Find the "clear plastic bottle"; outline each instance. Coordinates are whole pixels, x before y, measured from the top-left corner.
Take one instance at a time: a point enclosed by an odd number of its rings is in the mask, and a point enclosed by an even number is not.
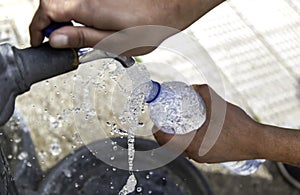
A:
[[[245,175],[243,176],[250,175],[256,172],[261,164],[265,162],[265,160],[263,159],[258,159],[256,160],[252,160],[236,161],[221,163],[222,166],[226,168],[230,171],[236,174],[241,175]]]
[[[206,108],[203,100],[201,97],[193,88],[182,82],[167,82],[161,84],[152,80],[152,87],[147,97],[147,101],[151,119],[158,128],[163,131],[167,133],[174,134],[184,134],[197,129],[201,127],[205,121],[206,117]],[[252,174],[258,170],[258,167],[266,160],[247,160],[243,161],[238,161],[222,163],[220,164],[232,172],[236,174],[243,175],[248,175]]]
[[[204,102],[200,95],[190,86],[182,82],[168,82],[160,84],[158,82],[152,81],[152,88],[148,96],[147,101],[151,119],[158,128],[163,131],[167,133],[174,134],[184,134],[197,129],[202,126],[205,121],[206,117],[206,110]]]

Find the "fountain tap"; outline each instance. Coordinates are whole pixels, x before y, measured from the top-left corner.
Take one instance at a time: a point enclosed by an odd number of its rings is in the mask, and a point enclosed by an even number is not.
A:
[[[103,58],[112,58],[118,61],[126,68],[131,66],[136,62],[132,57],[120,56],[107,52],[96,49],[89,52],[90,56],[83,49],[83,51],[72,49],[58,49],[52,48],[48,43],[44,43],[38,47],[31,47],[23,49],[18,49],[15,47],[8,44],[4,44],[0,45],[0,126],[5,124],[13,114],[16,97],[21,94],[30,90],[31,85],[40,81],[66,73],[76,69],[79,64]],[[61,24],[54,24],[51,28],[47,28],[48,37],[53,30],[62,26]]]

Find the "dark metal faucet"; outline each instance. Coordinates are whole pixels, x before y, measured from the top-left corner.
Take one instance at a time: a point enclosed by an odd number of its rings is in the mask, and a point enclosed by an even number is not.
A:
[[[0,126],[2,126],[11,116],[13,114],[15,101],[16,96],[21,94],[29,90],[31,85],[45,79],[53,77],[76,69],[79,63],[77,53],[72,49],[52,49],[47,42],[39,47],[34,48],[18,49],[8,44],[0,45]]]
[[[31,85],[38,82],[76,69],[80,63],[84,63],[98,59],[108,58],[112,58],[118,61],[126,68],[131,66],[136,62],[132,57],[122,56],[96,49],[89,51],[70,49],[55,49],[50,46],[49,43],[45,43],[38,47],[31,47],[24,49],[18,49],[8,44],[0,45],[0,126],[4,125],[12,115],[14,110],[15,98],[19,95],[29,90]],[[44,30],[44,36],[49,37],[52,32],[63,26],[72,25],[71,21],[66,23],[53,23]]]
[[[0,45],[0,126],[4,125],[12,115],[14,110],[15,98],[19,95],[29,90],[31,85],[40,81],[60,75],[76,69],[79,64],[97,59],[106,58],[113,58],[121,63],[126,69],[136,63],[132,57],[120,56],[111,53],[98,50],[93,50],[90,55],[83,56],[79,59],[78,52],[74,49],[53,49],[48,43],[44,43],[39,47],[22,49],[18,49],[8,44]]]

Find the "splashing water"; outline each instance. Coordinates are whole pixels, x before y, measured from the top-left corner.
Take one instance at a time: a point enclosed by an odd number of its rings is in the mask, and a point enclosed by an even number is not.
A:
[[[118,195],[126,195],[126,194],[134,192],[135,188],[136,184],[137,186],[137,181],[134,175],[135,174],[131,174],[128,179],[126,184],[119,193]]]
[[[54,156],[58,156],[62,151],[62,149],[60,145],[56,142],[53,142],[50,146],[50,150],[49,148],[50,153]]]
[[[110,62],[108,63],[104,63],[98,72],[97,78],[97,82],[89,83],[91,80],[83,81],[83,87],[91,84],[99,90],[99,92],[103,92],[108,95],[107,90],[109,90],[108,84],[112,81],[116,84],[115,88],[120,95],[126,98],[123,104],[124,108],[119,111],[120,106],[116,107],[116,111],[114,110],[111,111],[119,113],[113,113],[119,123],[117,124],[113,121],[105,121],[105,126],[111,128],[111,132],[112,134],[116,133],[122,136],[127,136],[128,152],[128,164],[129,176],[126,183],[119,193],[119,195],[125,195],[134,191],[137,184],[136,178],[133,172],[134,168],[133,168],[135,152],[134,143],[135,145],[135,133],[138,128],[144,125],[139,119],[140,114],[144,113],[145,103],[144,99],[149,93],[151,85],[150,75],[143,64],[136,64],[128,69]],[[83,104],[82,102],[79,109],[75,108],[75,111],[87,113],[87,119],[96,115],[96,111],[89,112],[92,107],[88,101],[89,90],[88,87],[84,87],[85,90],[83,96]],[[119,102],[121,101],[122,97],[117,96]],[[80,75],[75,78],[81,81]],[[114,151],[116,146],[112,145]],[[110,160],[114,160],[113,156]],[[121,127],[117,126],[121,124]]]
[[[126,183],[122,189],[119,193],[119,195],[125,195],[134,191],[137,184],[136,179],[133,173],[133,164],[135,152],[134,144],[135,140],[135,131],[141,124],[138,119],[140,114],[144,111],[145,98],[149,93],[151,89],[151,82],[149,78],[149,75],[145,68],[141,65],[135,65],[140,67],[137,70],[129,69],[128,73],[132,81],[133,85],[133,89],[131,94],[127,102],[126,109],[123,114],[125,115],[128,114],[127,121],[129,125],[128,134],[128,142],[127,140],[128,148],[128,159],[129,171],[130,175]]]

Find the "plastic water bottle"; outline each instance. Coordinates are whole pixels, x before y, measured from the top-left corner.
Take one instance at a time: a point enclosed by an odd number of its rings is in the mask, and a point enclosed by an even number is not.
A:
[[[194,130],[198,129],[202,126],[205,121],[206,117],[206,109],[204,101],[201,97],[193,88],[182,82],[167,82],[161,84],[152,80],[152,87],[147,98],[148,108],[149,108],[150,116],[155,125],[161,130],[167,133],[174,134],[184,134]],[[232,172],[239,175],[248,175],[252,174],[258,170],[258,167],[266,160],[247,160],[243,161],[238,161],[221,163],[222,167],[223,166]]]
[[[167,133],[174,134],[184,134],[192,131],[197,129],[202,126],[205,121],[206,117],[206,110],[204,102],[200,95],[190,86],[182,82],[167,82],[161,84],[152,80],[152,87],[148,96],[147,101],[151,119],[158,128],[163,131]]]
[[[245,175],[243,176],[250,175],[256,172],[261,164],[265,162],[265,160],[263,159],[258,159],[256,160],[252,160],[236,161],[221,163],[222,166],[226,168],[233,173],[240,175]]]

